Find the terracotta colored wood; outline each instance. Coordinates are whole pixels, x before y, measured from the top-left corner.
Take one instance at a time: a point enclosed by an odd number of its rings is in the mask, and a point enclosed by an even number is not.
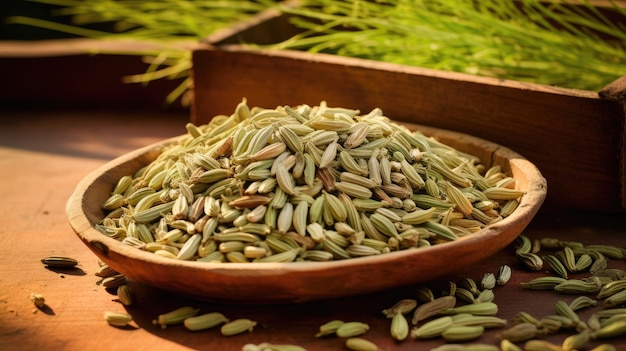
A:
[[[273,107],[280,105],[317,104],[324,99],[331,105],[358,109],[365,111],[378,107],[393,119],[465,133],[489,140],[513,149],[537,165],[550,184],[550,192],[546,200],[546,206],[609,212],[623,212],[622,200],[626,181],[620,170],[624,159],[623,145],[625,137],[624,112],[617,102],[599,98],[596,92],[567,89],[513,81],[507,81],[338,56],[290,51],[251,50],[237,44],[195,50],[193,55],[194,75],[194,105],[192,109],[192,122],[204,123],[217,114],[231,114],[235,104],[245,97],[250,106]]]
[[[177,351],[200,350],[239,351],[245,343],[274,342],[300,345],[311,351],[346,351],[342,339],[333,337],[318,339],[313,336],[321,324],[332,319],[368,322],[371,330],[363,336],[379,345],[384,351],[426,351],[443,344],[441,339],[395,342],[389,337],[389,321],[379,312],[402,298],[415,298],[416,285],[376,293],[293,305],[249,305],[227,304],[190,299],[130,280],[136,304],[124,308],[113,295],[98,284],[96,256],[80,241],[68,223],[65,211],[65,204],[79,182],[88,174],[118,156],[183,132],[188,115],[172,111],[158,113],[139,110],[68,109],[12,110],[0,107],[0,192],[4,197],[0,206],[0,350],[38,351],[42,349],[72,351],[97,350],[166,350]],[[513,270],[511,282],[494,288],[495,300],[499,307],[498,316],[512,322],[517,312],[524,311],[538,317],[554,313],[553,304],[559,300],[571,301],[574,297],[547,291],[527,291],[518,284],[549,273],[526,271],[516,259],[513,246],[509,246],[487,259],[466,267],[459,267],[458,272],[418,285],[432,287],[436,294],[447,289],[448,281],[458,282],[465,277],[480,279],[484,273],[497,271],[501,264],[509,264]],[[523,233],[533,239],[547,236],[589,244],[601,243],[626,247],[626,220],[623,216],[567,211],[548,212],[544,205]],[[221,337],[218,329],[191,333],[182,326],[173,326],[163,329],[151,323],[160,314],[185,305],[199,308],[202,313],[218,311],[230,318],[251,318],[259,323],[252,333],[231,337]],[[64,255],[77,258],[80,263],[77,270],[59,271],[46,269],[39,260],[47,255]],[[107,326],[102,317],[103,311],[128,311],[135,320],[130,328],[122,329]],[[28,295],[32,292],[43,293],[49,309],[35,313]],[[477,341],[497,345],[499,329],[490,329]],[[605,340],[620,350],[626,349],[626,337]],[[603,307],[597,306],[580,311],[583,320]],[[626,264],[623,260],[609,260],[610,267],[625,269]],[[566,331],[547,338],[560,343],[570,333]],[[575,278],[587,277],[588,273],[571,274]]]
[[[526,226],[542,205],[547,189],[545,180],[535,166],[513,151],[490,142],[462,134],[414,125],[408,125],[414,130],[420,130],[458,149],[486,160],[486,165],[499,164],[517,180],[520,188],[527,192],[516,211],[505,219],[473,235],[451,242],[417,250],[407,250],[381,255],[329,262],[308,262],[253,264],[184,262],[165,258],[130,247],[104,235],[93,228],[105,215],[99,207],[109,196],[118,179],[125,175],[132,174],[155,158],[162,146],[174,141],[170,140],[137,150],[116,159],[96,170],[80,182],[66,205],[70,223],[78,235],[89,248],[105,262],[118,271],[138,281],[185,295],[215,300],[254,303],[292,303],[342,297],[394,288],[431,280],[452,272],[457,268],[475,263],[492,255],[513,241]],[[456,265],[446,264],[455,259]]]

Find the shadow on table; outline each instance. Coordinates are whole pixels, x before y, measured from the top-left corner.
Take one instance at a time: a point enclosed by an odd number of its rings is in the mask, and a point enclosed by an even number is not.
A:
[[[233,350],[240,351],[245,344],[258,344],[263,343],[299,345],[309,351],[318,350],[345,350],[345,339],[334,336],[319,338],[315,336],[321,325],[331,320],[356,321],[367,323],[371,328],[364,337],[377,343],[382,350],[390,350],[415,349],[415,340],[407,340],[402,343],[395,342],[389,334],[390,320],[382,316],[382,310],[391,306],[400,299],[415,297],[415,287],[399,288],[383,292],[330,300],[295,304],[257,305],[231,304],[193,300],[130,281],[135,296],[136,303],[126,309],[133,317],[133,323],[142,329],[161,338],[198,350]],[[220,312],[232,321],[241,318],[248,318],[258,323],[252,331],[233,336],[222,336],[219,327],[193,332],[188,330],[182,325],[173,325],[163,328],[153,322],[160,314],[169,312],[184,306],[189,306],[200,309],[199,314],[214,312]],[[424,340],[419,343],[426,350],[441,344],[441,340]],[[449,281],[443,277],[441,284],[432,283],[444,289]]]
[[[54,267],[46,266],[45,268],[62,276],[64,275],[83,276],[87,274],[85,271],[80,268],[76,267]]]
[[[55,314],[54,310],[48,305],[46,304],[38,308],[38,310],[45,314],[53,316]]]
[[[308,350],[343,349],[343,341],[336,337],[318,338],[314,336],[319,326],[331,319],[357,320],[370,324],[373,329],[380,330],[379,319],[375,311],[389,299],[391,294],[365,297],[358,297],[292,305],[242,305],[205,302],[188,299],[147,287],[135,285],[136,289],[140,289],[140,299],[136,307],[127,308],[139,327],[157,336],[197,350],[209,349],[222,350],[241,350],[243,345],[250,343],[255,344],[266,342],[277,344],[289,344],[298,345]],[[193,332],[188,330],[182,325],[172,325],[164,329],[152,323],[159,315],[183,306],[189,306],[200,309],[199,313],[220,312],[230,319],[248,318],[258,323],[251,332],[228,337],[220,335],[220,326],[206,330]],[[146,305],[160,307],[147,310]]]

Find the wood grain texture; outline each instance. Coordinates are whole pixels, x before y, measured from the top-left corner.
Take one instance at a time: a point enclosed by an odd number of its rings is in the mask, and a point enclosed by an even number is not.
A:
[[[149,65],[144,62],[140,53],[143,50],[155,50],[156,45],[137,41],[82,39],[60,39],[58,40],[24,41],[0,41],[0,74],[3,78],[0,82],[0,103],[4,106],[19,106],[28,103],[54,107],[69,106],[112,108],[137,108],[157,110],[164,108],[167,95],[181,83],[183,79],[164,79],[153,81],[148,84],[122,83],[127,76],[145,73]],[[177,101],[167,107],[176,110],[186,109]],[[190,42],[177,44],[182,48],[189,47]]]
[[[623,158],[624,112],[616,102],[600,99],[595,92],[566,89],[534,84],[477,77],[454,73],[337,56],[289,51],[267,51],[247,50],[243,46],[227,46],[194,50],[193,58],[195,87],[192,122],[204,123],[217,114],[231,114],[235,104],[245,97],[249,105],[272,108],[278,105],[316,104],[325,100],[331,105],[359,109],[366,112],[377,106],[393,119],[460,132],[486,139],[513,149],[538,166],[551,185],[546,205],[598,211],[620,212],[625,179],[620,169]]]
[[[14,110],[0,109],[0,191],[4,197],[0,207],[0,350],[36,351],[42,349],[72,351],[97,350],[209,350],[240,351],[244,344],[266,342],[298,344],[310,351],[346,351],[342,339],[333,337],[318,339],[313,336],[321,324],[332,319],[370,323],[370,331],[363,336],[375,342],[385,351],[426,351],[443,343],[440,339],[417,341],[394,342],[389,335],[389,321],[380,312],[402,298],[414,298],[416,285],[352,297],[292,305],[240,305],[201,301],[166,292],[131,280],[136,302],[133,306],[124,308],[113,295],[98,284],[96,256],[78,239],[69,224],[65,212],[65,204],[80,180],[94,170],[118,156],[184,132],[187,116],[175,113],[158,114],[138,111],[70,110]],[[554,313],[554,303],[559,300],[571,301],[574,297],[548,292],[538,292],[521,289],[519,283],[548,273],[526,271],[514,257],[514,247],[509,246],[488,259],[459,269],[456,273],[422,284],[433,288],[436,293],[445,290],[449,281],[459,281],[465,277],[480,279],[484,273],[497,271],[501,264],[508,264],[514,269],[510,283],[494,289],[499,317],[512,321],[518,311],[525,311],[539,317]],[[591,244],[598,243],[626,246],[626,222],[623,216],[567,211],[547,212],[544,206],[523,233],[532,238],[551,237]],[[221,312],[230,318],[250,318],[260,323],[252,333],[227,338],[220,336],[218,329],[192,333],[180,325],[162,329],[151,322],[160,314],[185,305],[201,308],[201,312]],[[69,271],[47,270],[39,260],[48,255],[65,255],[79,259],[78,269]],[[109,327],[102,318],[104,311],[129,311],[135,320],[129,329]],[[29,297],[31,292],[43,293],[49,309],[35,313]],[[488,331],[477,341],[496,344],[500,328]],[[607,340],[620,350],[626,348],[626,337]],[[610,267],[626,269],[625,261],[610,260]],[[569,334],[565,332],[547,338],[560,343]],[[580,311],[584,320],[601,307]],[[586,277],[585,272],[571,277]]]

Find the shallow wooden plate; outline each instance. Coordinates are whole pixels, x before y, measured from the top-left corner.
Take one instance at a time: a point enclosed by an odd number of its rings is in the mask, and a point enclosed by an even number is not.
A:
[[[417,125],[406,125],[413,130],[417,130],[459,150],[477,156],[488,167],[495,164],[500,165],[516,179],[519,188],[527,192],[517,209],[508,217],[474,234],[451,242],[418,249],[400,251],[374,256],[327,262],[257,263],[198,263],[165,258],[128,246],[97,231],[94,227],[105,215],[100,206],[108,197],[120,177],[133,173],[156,158],[161,146],[174,142],[176,137],[134,151],[113,160],[92,172],[79,183],[67,203],[66,211],[70,225],[82,241],[101,259],[119,272],[136,281],[189,297],[206,300],[245,303],[293,303],[356,295],[429,281],[488,258],[512,242],[530,222],[543,203],[547,190],[546,180],[532,163],[512,150],[473,136]]]

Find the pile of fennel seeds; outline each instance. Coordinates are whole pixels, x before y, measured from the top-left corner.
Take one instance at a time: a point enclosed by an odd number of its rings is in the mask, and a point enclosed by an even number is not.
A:
[[[393,251],[429,246],[472,234],[512,213],[525,192],[516,189],[515,179],[503,173],[499,166],[486,169],[476,157],[461,152],[392,121],[378,108],[362,116],[358,110],[330,107],[323,102],[318,106],[279,107],[275,109],[249,108],[244,98],[231,116],[217,116],[204,126],[186,125],[188,133],[177,142],[166,146],[155,160],[135,173],[121,178],[102,207],[108,215],[95,228],[102,233],[130,245],[165,257],[206,262],[267,262],[326,261],[381,254]]]

